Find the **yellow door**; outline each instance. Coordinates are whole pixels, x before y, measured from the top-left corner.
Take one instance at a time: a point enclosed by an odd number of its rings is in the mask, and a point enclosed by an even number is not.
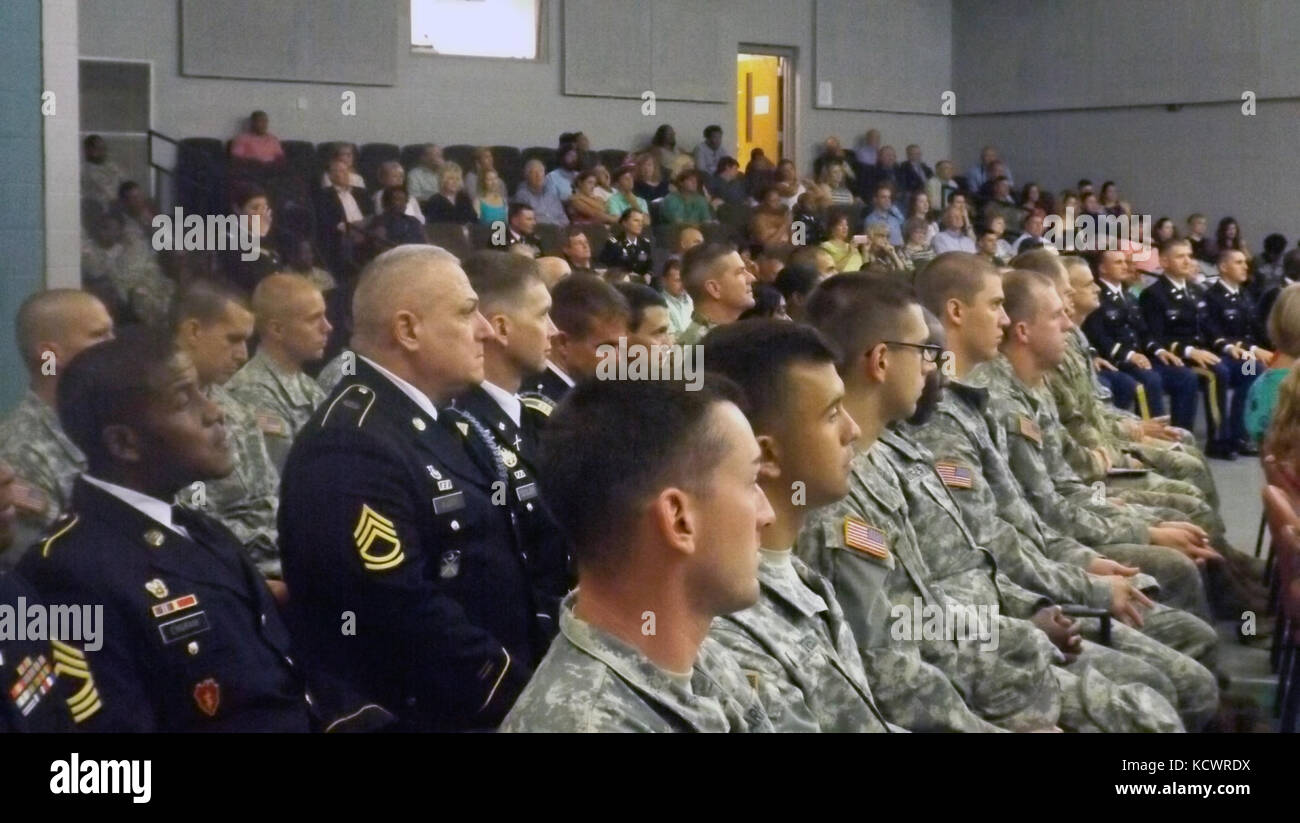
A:
[[[736,133],[739,152],[736,157],[743,171],[749,162],[753,148],[761,148],[774,165],[781,159],[781,140],[782,110],[780,65],[782,57],[767,55],[738,54],[737,119]]]

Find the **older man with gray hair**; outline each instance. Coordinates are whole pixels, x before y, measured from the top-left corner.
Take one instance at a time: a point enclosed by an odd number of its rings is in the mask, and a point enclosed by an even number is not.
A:
[[[544,166],[540,160],[532,159],[524,165],[524,179],[517,188],[513,201],[525,204],[532,208],[539,222],[561,226],[569,224],[562,196],[553,180],[547,178]]]

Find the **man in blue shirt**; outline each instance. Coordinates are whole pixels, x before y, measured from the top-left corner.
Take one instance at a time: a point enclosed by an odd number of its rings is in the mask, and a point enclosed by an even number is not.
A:
[[[881,184],[875,188],[872,200],[873,210],[864,218],[863,227],[864,231],[871,226],[877,224],[884,224],[888,226],[891,245],[902,246],[902,227],[903,219],[902,215],[892,202],[893,188],[887,184]]]

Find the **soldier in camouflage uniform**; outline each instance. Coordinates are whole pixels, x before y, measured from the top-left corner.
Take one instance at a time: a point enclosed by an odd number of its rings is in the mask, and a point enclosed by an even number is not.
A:
[[[813,329],[783,321],[758,319],[718,329],[703,345],[711,370],[737,381],[750,401],[746,412],[758,436],[770,439],[771,453],[766,456],[760,484],[774,508],[775,520],[763,532],[759,567],[760,597],[753,607],[716,619],[710,634],[733,655],[757,689],[777,731],[881,732],[890,730],[872,694],[854,636],[829,581],[793,555],[792,545],[808,510],[837,500],[847,492],[852,445],[861,432],[840,406],[844,385],[835,370],[835,354]],[[798,496],[791,494],[794,478],[803,483]],[[825,409],[834,409],[834,419],[824,423]]]
[[[64,433],[54,408],[58,380],[67,364],[83,349],[113,337],[113,321],[104,305],[90,293],[69,289],[52,289],[31,294],[19,308],[16,323],[20,354],[29,374],[29,388],[20,403],[0,420],[0,459],[7,461],[15,473],[14,492],[17,528],[11,555],[19,554],[69,507],[73,479],[87,467],[84,455]]]
[[[710,331],[718,326],[733,322],[747,309],[755,304],[752,288],[755,278],[747,269],[739,253],[726,246],[706,243],[693,248],[684,256],[682,266],[682,280],[694,303],[691,322],[677,339],[679,345],[694,345],[700,343]]]
[[[707,377],[697,391],[687,391],[684,381],[587,381],[576,386],[550,419],[542,438],[539,461],[543,497],[562,530],[569,536],[578,567],[579,587],[562,601],[560,632],[504,721],[503,731],[770,731],[774,728],[757,696],[762,684],[748,684],[738,664],[706,633],[715,617],[754,605],[760,595],[757,577],[759,533],[772,519],[772,510],[756,484],[760,449],[730,390]],[[679,516],[693,524],[689,536],[669,526]],[[673,443],[676,453],[662,449],[663,442]]]
[[[232,378],[227,387],[234,397],[253,410],[276,468],[282,468],[294,439],[327,395],[303,370],[303,366],[322,357],[332,327],[326,318],[325,301],[319,289],[307,278],[297,274],[277,273],[264,278],[254,290],[252,302],[259,341],[259,350]]]
[[[200,280],[192,282],[177,298],[174,333],[179,348],[193,360],[204,393],[221,408],[234,457],[234,470],[226,477],[189,486],[178,494],[176,502],[197,508],[214,517],[235,534],[261,572],[269,578],[280,578],[277,521],[279,476],[254,412],[234,398],[224,386],[247,360],[247,341],[253,331],[253,317],[239,296],[215,284]]]
[[[880,703],[892,721],[916,730],[973,730],[968,713],[1012,730],[1028,730],[1058,724],[1071,730],[1122,729],[1179,730],[1183,727],[1169,703],[1156,691],[1139,683],[1119,686],[1085,663],[1076,673],[1053,664],[1067,660],[1045,631],[1025,620],[998,614],[1004,600],[1013,615],[1033,616],[1049,601],[983,569],[987,585],[980,590],[964,587],[960,571],[950,576],[967,600],[949,594],[929,566],[915,527],[926,514],[911,509],[903,478],[889,456],[890,446],[881,440],[855,458],[848,497],[814,513],[800,535],[799,554],[832,579],[855,632]],[[849,407],[866,431],[878,436],[889,421],[910,415],[916,407],[931,354],[902,351],[926,347],[928,331],[914,298],[870,275],[834,277],[809,299],[809,320],[827,332],[844,348],[841,370],[848,382]],[[996,632],[994,645],[979,647],[949,630],[938,636],[911,637],[905,617],[917,609],[969,614],[982,606]],[[962,556],[939,556],[941,562],[962,562],[981,551],[967,542]],[[1154,683],[1160,676],[1144,672]]]

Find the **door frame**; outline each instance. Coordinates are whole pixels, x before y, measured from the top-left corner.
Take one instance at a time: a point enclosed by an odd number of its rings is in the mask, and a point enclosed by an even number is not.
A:
[[[783,57],[785,71],[780,81],[782,114],[780,141],[782,158],[794,161],[797,169],[803,167],[799,155],[799,142],[797,137],[799,102],[798,96],[799,82],[798,48],[790,46],[740,42],[736,49],[736,55],[748,54]],[[731,123],[737,122],[738,112],[733,110]]]

